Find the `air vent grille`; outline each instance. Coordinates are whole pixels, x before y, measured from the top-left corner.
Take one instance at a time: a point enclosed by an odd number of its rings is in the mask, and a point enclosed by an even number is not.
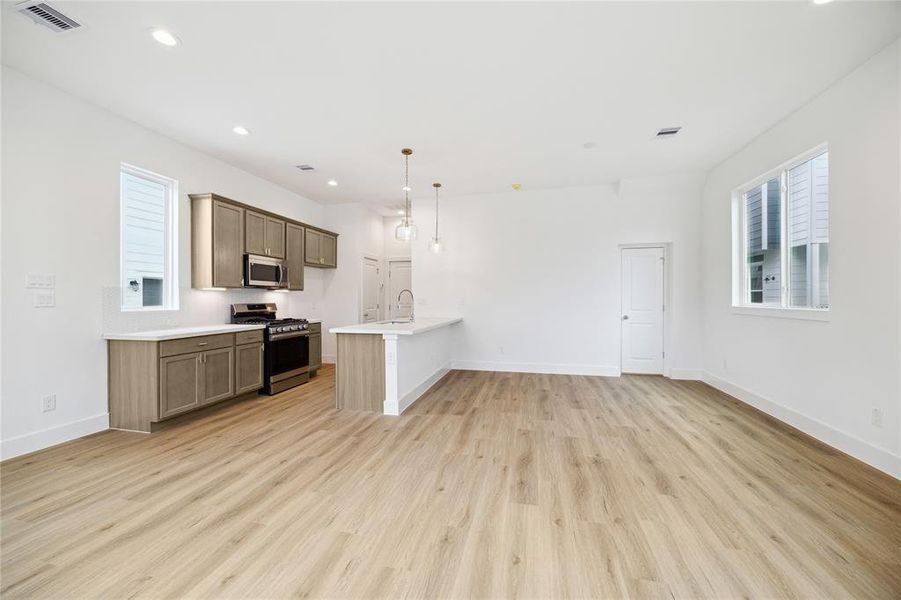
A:
[[[47,4],[42,2],[26,2],[16,6],[18,11],[29,17],[37,23],[44,25],[53,30],[58,32],[71,30],[81,27],[81,24],[74,20]]]
[[[315,167],[305,164],[295,166],[300,170],[305,172],[314,171],[315,171]]]
[[[681,127],[669,127],[667,128],[663,128],[658,131],[656,135],[658,137],[670,137],[676,135],[681,129]]]

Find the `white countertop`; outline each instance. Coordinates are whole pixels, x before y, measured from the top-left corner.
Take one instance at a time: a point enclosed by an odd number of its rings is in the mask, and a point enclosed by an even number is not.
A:
[[[196,327],[189,327],[126,333],[104,333],[103,338],[109,340],[140,341],[159,341],[208,335],[255,330],[261,330],[266,327],[261,324],[222,324]]]
[[[360,324],[329,329],[329,333],[342,334],[384,334],[413,335],[422,333],[461,322],[462,318],[419,318],[413,322],[391,323],[386,321]]]

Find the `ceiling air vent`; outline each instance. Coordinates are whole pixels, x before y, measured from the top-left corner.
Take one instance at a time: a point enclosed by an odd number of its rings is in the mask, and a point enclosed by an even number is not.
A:
[[[16,5],[17,10],[29,17],[37,23],[41,24],[57,32],[67,31],[81,27],[81,24],[65,15],[56,9],[43,2],[26,2]]]
[[[298,165],[295,167],[302,171],[306,172],[315,171],[314,167],[307,164],[301,164],[303,165]]]
[[[681,129],[681,127],[669,127],[667,128],[663,128],[658,131],[656,135],[658,137],[671,137],[677,134]]]

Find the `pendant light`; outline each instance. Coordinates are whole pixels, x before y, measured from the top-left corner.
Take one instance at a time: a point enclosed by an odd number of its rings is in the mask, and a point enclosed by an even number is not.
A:
[[[436,254],[443,252],[444,248],[443,243],[439,237],[438,228],[438,205],[439,201],[438,194],[439,188],[443,185],[436,181],[433,185],[435,192],[435,233],[429,244],[429,250]]]
[[[405,184],[403,188],[405,204],[404,205],[404,215],[400,223],[395,230],[395,236],[398,241],[409,242],[416,240],[418,232],[416,227],[413,223],[411,216],[409,193],[411,190],[409,183],[409,158],[413,151],[409,148],[405,148],[400,151],[404,157],[405,163]]]

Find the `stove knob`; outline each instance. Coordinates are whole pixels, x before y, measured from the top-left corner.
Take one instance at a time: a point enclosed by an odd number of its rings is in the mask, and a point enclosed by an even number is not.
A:
[[[282,327],[277,327],[273,329],[277,333],[279,333],[284,331],[284,328]]]

